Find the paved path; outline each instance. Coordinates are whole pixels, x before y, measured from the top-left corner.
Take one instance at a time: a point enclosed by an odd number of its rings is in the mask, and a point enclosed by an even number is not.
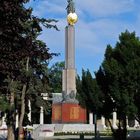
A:
[[[79,140],[80,140],[80,136],[76,135],[70,135],[66,136],[59,136],[49,137],[44,140]],[[94,140],[94,136],[84,136],[84,139],[87,140]],[[98,140],[112,140],[112,138],[110,137],[103,137],[101,138],[96,139]],[[81,140],[83,140],[82,137]],[[45,139],[41,139],[43,140]]]
[[[45,139],[39,139],[42,140],[95,140],[94,136],[85,136],[84,139],[80,139],[80,137],[75,135],[69,135],[67,136],[59,136],[49,137]],[[97,138],[97,140],[113,140],[113,138],[111,137],[100,137],[102,138]],[[140,140],[140,138],[129,138],[126,140]]]

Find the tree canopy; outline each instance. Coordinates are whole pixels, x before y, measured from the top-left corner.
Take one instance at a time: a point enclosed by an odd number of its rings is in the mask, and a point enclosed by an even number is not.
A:
[[[48,70],[49,80],[49,85],[51,93],[61,93],[62,91],[62,72],[64,68],[64,62],[57,62],[51,66]]]
[[[14,132],[13,128],[15,120],[15,114],[17,110],[20,115],[20,126],[22,125],[25,111],[26,94],[29,97],[31,97],[31,93],[39,93],[47,90],[48,81],[47,80],[47,75],[44,68],[48,66],[48,59],[51,59],[54,54],[49,52],[49,49],[46,44],[38,39],[38,37],[42,30],[42,25],[48,28],[54,28],[58,30],[56,26],[51,24],[51,22],[56,22],[56,20],[50,19],[50,20],[42,18],[41,19],[37,17],[32,15],[32,8],[26,8],[25,5],[30,0],[11,0],[13,1],[6,0],[2,0],[0,4],[0,99],[7,104],[3,105],[6,110],[8,119],[7,117],[8,133],[8,139],[12,140],[14,137],[12,133]]]
[[[91,112],[97,113],[97,112],[102,105],[102,101],[101,103],[102,98],[100,90],[98,86],[95,78],[93,78],[89,70],[85,71],[86,70],[82,70],[82,78],[80,79],[79,75],[77,78],[77,93],[78,99],[81,105]]]
[[[122,127],[124,130],[125,134],[124,132],[125,137],[122,138],[126,140],[126,132],[125,132],[126,128],[126,116],[135,116],[138,112],[138,107],[135,102],[136,101],[135,99],[139,93],[140,71],[139,65],[140,63],[140,41],[138,37],[136,37],[135,32],[129,33],[131,32],[126,31],[119,36],[119,40],[114,48],[109,45],[108,45],[105,53],[105,57],[103,63],[102,63],[100,68],[96,74],[96,78],[99,85],[104,96],[104,103],[103,110],[105,110],[101,113],[107,117],[112,113],[110,112],[116,111],[119,121],[118,127],[121,129]]]

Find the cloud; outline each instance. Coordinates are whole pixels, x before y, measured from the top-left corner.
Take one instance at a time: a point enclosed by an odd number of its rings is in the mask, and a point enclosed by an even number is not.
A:
[[[34,7],[33,15],[34,13],[35,15],[41,17],[39,16],[43,17],[41,16],[45,17],[49,17],[50,19],[50,15],[52,17],[55,17],[57,14],[57,17],[60,16],[64,15],[65,11],[65,10],[64,6],[65,8],[64,2],[62,3],[59,2],[61,1],[57,1],[51,0],[51,3],[50,0],[40,0],[42,1],[37,1],[33,2],[33,0],[31,3]]]
[[[85,17],[88,15],[95,17],[93,18],[100,17],[112,16],[127,12],[134,10],[135,5],[134,0],[81,0],[75,0],[76,9],[78,13],[81,17]],[[56,15],[57,13],[57,16],[64,16],[66,12],[65,9],[67,4],[66,0],[42,0],[40,1],[38,0],[34,2],[32,0],[32,5],[33,3],[35,9],[34,13],[39,16],[51,15]],[[38,4],[34,4],[35,2]]]
[[[130,0],[82,0],[82,3],[81,0],[77,0],[76,3],[77,3],[77,7],[79,7],[80,11],[83,11],[80,13],[87,14],[85,13],[92,15],[96,17],[104,17],[109,16],[116,15],[126,12],[132,11],[134,7],[134,1]]]
[[[76,60],[78,71],[83,67],[91,69],[97,70],[102,61],[104,56],[104,51],[108,43],[115,47],[115,44],[118,39],[119,34],[127,29],[130,31],[136,31],[140,36],[140,31],[139,27],[140,21],[140,11],[138,7],[139,3],[134,0],[75,0],[76,6],[76,10],[79,16],[79,20],[75,27],[76,33]],[[41,34],[40,39],[44,40],[47,44],[51,51],[52,52],[57,52],[62,54],[58,57],[53,60],[56,61],[64,60],[65,30],[65,26],[67,25],[66,20],[66,12],[65,8],[67,4],[66,0],[38,0],[31,3],[34,8],[34,14],[40,17],[53,18],[60,20],[57,24],[60,31],[58,32],[54,30],[44,30],[42,36]],[[132,20],[133,17],[133,22]]]

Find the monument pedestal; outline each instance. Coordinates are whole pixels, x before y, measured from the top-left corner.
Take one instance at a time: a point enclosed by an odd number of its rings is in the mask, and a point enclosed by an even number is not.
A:
[[[56,103],[52,105],[52,123],[72,123],[70,124],[74,123],[72,124],[77,123],[86,123],[86,110],[84,109],[76,103],[69,103],[65,102],[67,103],[63,102],[65,103]]]

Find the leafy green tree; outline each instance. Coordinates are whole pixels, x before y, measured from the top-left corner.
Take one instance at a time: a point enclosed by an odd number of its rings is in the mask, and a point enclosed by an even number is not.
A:
[[[45,112],[45,116],[46,114],[48,119],[49,118],[51,114],[51,103],[49,104],[48,102],[44,102],[44,104],[40,97],[41,95],[37,93],[39,93],[43,92],[44,93],[48,93],[51,98],[53,92],[54,93],[62,92],[62,71],[64,68],[64,62],[56,62],[56,63],[51,66],[52,67],[44,66],[43,70],[44,70],[43,82],[45,82],[45,84],[41,85],[42,82],[35,85],[38,85],[38,90],[41,89],[41,91],[39,91],[35,94],[32,94],[32,90],[29,95],[32,102],[32,122],[30,123],[39,123],[39,120],[38,120],[40,113],[36,113],[39,112],[40,108],[40,106],[43,106],[44,110],[45,108],[44,114]],[[44,90],[44,88],[46,85],[47,87]],[[48,120],[47,122],[49,122]],[[33,81],[32,82],[33,84]],[[46,89],[48,90],[45,90]]]
[[[1,83],[0,87],[1,91],[1,97],[2,99],[4,94],[7,98],[2,101],[6,101],[9,105],[7,112],[8,139],[9,140],[14,140],[14,135],[15,109],[19,109],[20,116],[19,123],[19,134],[22,129],[22,127],[25,111],[25,100],[26,94],[30,93],[31,89],[37,92],[37,89],[35,79],[39,82],[43,82],[44,75],[43,66],[49,64],[47,60],[51,58],[54,54],[49,53],[49,49],[47,48],[46,44],[41,41],[37,39],[38,35],[41,33],[42,29],[41,24],[48,28],[54,27],[56,29],[58,28],[54,25],[50,25],[52,21],[57,22],[53,20],[40,19],[32,15],[32,8],[26,9],[23,5],[30,0],[19,0],[21,1],[13,0],[14,1],[5,0],[0,2],[0,40],[0,53],[1,51],[0,60],[0,75]],[[20,108],[17,108],[16,103],[15,105],[16,100],[17,98],[20,103]],[[34,81],[34,83],[31,82]]]
[[[14,112],[15,108],[14,103],[15,90],[16,82],[16,77],[15,75],[19,76],[19,72],[18,68],[20,67],[20,63],[16,63],[21,61],[21,56],[20,58],[19,53],[22,48],[21,46],[26,46],[26,42],[24,37],[22,37],[23,29],[22,24],[21,26],[21,21],[24,21],[28,19],[29,10],[26,14],[26,10],[24,8],[23,10],[23,5],[24,1],[1,1],[0,6],[0,31],[0,49],[1,53],[0,58],[0,69],[1,77],[3,77],[3,80],[5,80],[5,78],[8,78],[8,81],[2,85],[5,85],[6,93],[9,94],[9,102],[10,102],[9,106],[9,110],[7,114],[8,119],[7,117],[8,133],[8,139],[14,140],[14,132],[13,128],[14,124]],[[6,82],[5,81],[1,81],[4,82]],[[19,17],[20,14],[20,19]]]
[[[81,81],[79,75],[77,78],[77,97],[81,106],[85,107],[87,109],[87,113],[90,112],[94,113],[94,117],[95,133],[95,140],[97,137],[97,115],[101,114],[99,112],[99,111],[102,106],[102,98],[100,88],[99,88],[95,78],[93,78],[89,70],[86,71],[82,70],[82,79]]]
[[[77,85],[78,99],[80,103],[83,107],[87,107],[85,108],[90,112],[94,112],[92,113],[97,114],[99,109],[102,107],[102,98],[100,90],[98,86],[95,78],[93,78],[89,70],[86,71],[82,70],[82,77],[81,81],[79,75],[77,78]]]
[[[126,140],[127,131],[126,124],[126,116],[135,116],[137,113],[138,109],[134,101],[138,93],[139,85],[138,87],[140,74],[139,68],[140,58],[140,41],[138,37],[136,37],[135,32],[131,33],[127,31],[126,31],[119,36],[119,43],[118,41],[114,49],[109,44],[107,47],[105,54],[105,58],[99,70],[96,74],[96,78],[104,97],[104,104],[102,113],[108,120],[109,122],[109,117],[113,111],[117,111],[118,121],[119,119],[118,125],[118,129],[116,130],[113,129],[110,121],[110,125],[112,129],[114,136],[115,139],[124,140]]]
[[[86,97],[82,90],[82,81],[79,75],[77,75],[76,80],[76,86],[77,92],[76,97],[78,100],[81,106],[84,108],[86,107],[85,97],[86,99]]]
[[[64,62],[58,62],[54,64],[50,67],[48,71],[49,77],[49,85],[51,93],[57,93],[62,92],[62,72],[64,68]]]

